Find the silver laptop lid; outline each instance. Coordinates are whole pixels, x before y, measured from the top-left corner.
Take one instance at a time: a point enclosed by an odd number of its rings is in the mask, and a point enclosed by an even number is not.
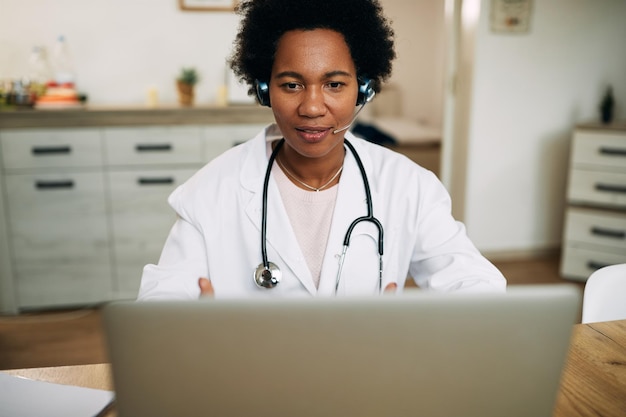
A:
[[[510,288],[506,295],[450,295],[416,292],[372,298],[249,300],[214,300],[183,302],[128,302],[112,303],[104,308],[104,321],[120,417],[201,416],[319,417],[374,416],[482,417],[551,416],[573,324],[578,320],[581,293],[576,286],[563,285]]]

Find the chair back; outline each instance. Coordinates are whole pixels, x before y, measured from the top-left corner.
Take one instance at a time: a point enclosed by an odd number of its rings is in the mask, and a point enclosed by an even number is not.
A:
[[[585,285],[583,296],[582,323],[585,323],[626,319],[626,263],[603,267],[597,270],[590,275]]]

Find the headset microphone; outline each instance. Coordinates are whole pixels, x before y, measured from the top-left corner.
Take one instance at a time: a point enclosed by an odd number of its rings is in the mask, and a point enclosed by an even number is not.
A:
[[[339,129],[333,131],[333,134],[336,134],[347,129],[353,124],[356,119],[358,115],[365,106],[369,101],[369,100],[363,103],[359,109],[355,114],[350,122],[350,123]]]
[[[339,129],[333,131],[333,134],[336,134],[340,132],[348,129],[355,121],[359,113],[362,111],[366,104],[370,102],[374,97],[376,93],[374,89],[371,84],[372,84],[371,80],[364,78],[359,78],[359,87],[357,99],[357,105],[362,105],[359,109],[355,114],[349,124]]]

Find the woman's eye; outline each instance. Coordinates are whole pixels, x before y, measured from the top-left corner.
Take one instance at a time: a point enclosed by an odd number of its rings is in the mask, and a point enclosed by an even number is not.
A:
[[[300,86],[296,83],[285,83],[284,86],[286,89],[293,90],[297,89]]]

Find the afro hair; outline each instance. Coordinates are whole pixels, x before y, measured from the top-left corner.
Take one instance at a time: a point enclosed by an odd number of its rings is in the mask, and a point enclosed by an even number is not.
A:
[[[269,80],[277,45],[283,34],[292,30],[330,29],[342,34],[350,50],[359,77],[370,79],[372,87],[378,93],[382,84],[391,74],[392,62],[395,57],[394,44],[394,33],[377,0],[240,0],[237,9],[242,19],[234,44],[234,49],[229,61],[231,67],[238,78],[250,86],[249,93],[253,94],[255,80]]]

